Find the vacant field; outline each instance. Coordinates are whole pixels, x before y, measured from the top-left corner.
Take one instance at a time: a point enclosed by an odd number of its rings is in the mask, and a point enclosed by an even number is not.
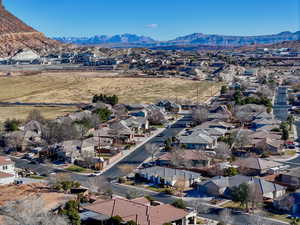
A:
[[[72,112],[76,111],[76,107],[41,107],[21,106],[17,106],[15,107],[0,107],[0,122],[2,122],[6,120],[7,119],[12,119],[25,120],[27,117],[30,111],[35,110],[33,109],[39,110],[46,119],[55,119],[56,117],[65,115],[71,112]]]
[[[44,74],[40,75],[7,77],[0,76],[0,101],[15,102],[36,102],[59,103],[89,102],[93,95],[102,93],[109,94],[115,94],[119,96],[121,103],[152,103],[161,98],[172,99],[179,99],[197,102],[197,88],[199,95],[199,101],[205,101],[210,95],[218,90],[219,84],[203,81],[195,81],[170,78],[104,78],[82,73],[81,75],[75,74],[68,75],[55,73],[56,74]]]

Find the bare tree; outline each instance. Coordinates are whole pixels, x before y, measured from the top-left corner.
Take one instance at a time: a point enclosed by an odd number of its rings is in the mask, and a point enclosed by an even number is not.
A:
[[[95,194],[99,194],[109,197],[107,198],[112,198],[112,190],[111,185],[105,178],[101,177],[96,177],[89,179],[86,185],[87,185],[87,187],[90,191],[91,193]]]
[[[266,223],[264,221],[262,216],[256,213],[248,217],[249,218],[247,224],[248,225],[266,225]]]
[[[25,138],[21,135],[18,134],[20,133],[14,133],[16,134],[12,134],[5,138],[5,146],[9,148],[17,150],[18,149],[22,148],[23,143],[24,139]]]
[[[220,221],[224,223],[229,225],[234,224],[234,221],[232,216],[231,213],[230,209],[224,208],[226,209],[223,209],[220,213]]]
[[[160,125],[164,123],[165,121],[165,117],[161,111],[157,110],[152,110],[148,112],[148,119],[150,123],[150,124],[155,125]]]
[[[252,210],[255,210],[256,207],[263,202],[263,197],[259,190],[258,186],[256,185],[258,184],[253,183],[248,185],[249,187],[249,199],[251,204]]]
[[[180,179],[179,177],[174,185],[175,189],[179,192],[180,196],[182,196],[185,189],[186,180],[184,178],[180,177]]]
[[[42,135],[43,139],[45,139],[48,144],[52,144],[57,143],[68,140],[78,139],[80,136],[80,134],[76,128],[72,123],[71,121],[65,121],[61,123],[55,122],[48,122],[44,129],[43,127]]]
[[[154,158],[156,153],[160,151],[159,146],[157,144],[153,143],[148,143],[150,144],[146,144],[145,147],[146,152],[150,153],[151,154],[152,162],[154,162]]]
[[[192,118],[195,123],[197,124],[201,124],[203,122],[207,121],[208,117],[208,110],[205,108],[201,108],[193,110],[192,114]]]
[[[11,202],[4,206],[0,208],[0,216],[3,216],[6,225],[52,225],[54,224],[57,225],[67,225],[68,223],[67,219],[63,217],[49,212],[45,209],[45,205],[42,199],[38,198],[28,198],[28,199],[16,201],[17,202]]]
[[[224,160],[229,158],[231,157],[231,153],[230,146],[227,144],[223,142],[219,142],[215,150],[216,153],[216,157],[220,159],[224,159]]]
[[[182,149],[176,147],[172,149],[170,153],[171,155],[171,160],[170,160],[172,165],[178,167],[182,166],[184,163],[184,159],[182,153]]]
[[[26,120],[28,122],[32,121],[36,121],[42,124],[45,124],[46,123],[46,119],[44,118],[39,110],[33,109],[35,110],[30,111]]]
[[[197,213],[205,214],[209,213],[210,209],[210,206],[206,203],[200,200],[193,200],[191,203],[192,208],[195,210],[196,210]]]
[[[124,176],[129,174],[130,173],[134,171],[135,167],[134,165],[124,164],[121,165],[120,166],[119,164],[118,169],[121,170],[124,175]]]

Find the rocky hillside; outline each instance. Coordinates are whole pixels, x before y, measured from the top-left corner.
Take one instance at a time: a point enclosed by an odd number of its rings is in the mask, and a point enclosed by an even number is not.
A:
[[[38,51],[44,51],[50,48],[57,47],[59,44],[59,42],[50,39],[46,37],[41,33],[35,30],[31,27],[27,25],[5,9],[3,6],[0,6],[0,56],[3,57],[12,55],[16,52],[22,49],[29,48]]]

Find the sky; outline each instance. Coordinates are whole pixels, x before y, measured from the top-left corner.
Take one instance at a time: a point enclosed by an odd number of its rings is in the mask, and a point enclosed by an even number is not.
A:
[[[149,36],[155,39],[164,41],[173,39],[179,36],[195,33],[232,35],[251,35],[272,34],[284,31],[290,31],[294,32],[300,30],[300,0],[80,0],[3,0],[6,8],[29,25],[51,37],[82,37],[98,35],[111,35],[127,33]]]

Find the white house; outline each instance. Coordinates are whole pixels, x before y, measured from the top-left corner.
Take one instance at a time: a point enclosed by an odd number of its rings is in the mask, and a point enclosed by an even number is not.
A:
[[[14,162],[9,158],[8,157],[0,156],[0,185],[10,184],[14,183],[15,177],[16,177],[15,168]]]

